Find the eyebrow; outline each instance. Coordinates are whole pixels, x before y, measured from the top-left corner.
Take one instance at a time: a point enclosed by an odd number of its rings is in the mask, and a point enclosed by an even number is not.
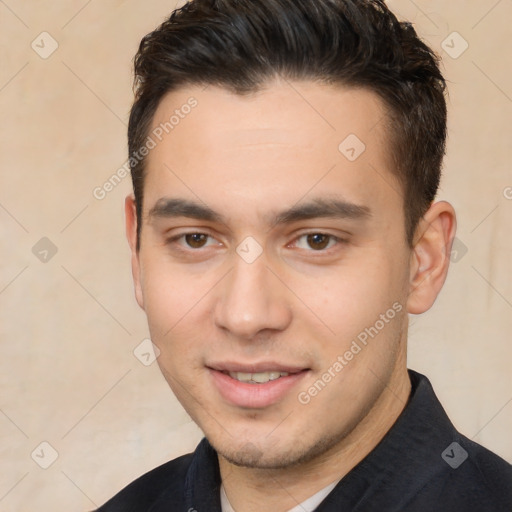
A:
[[[299,221],[317,218],[339,218],[353,220],[360,220],[368,218],[372,215],[370,207],[356,204],[342,200],[318,198],[304,203],[297,204],[288,209],[270,215],[266,218],[270,225],[288,224]],[[149,212],[149,218],[163,218],[186,217],[211,222],[226,223],[226,219],[219,213],[204,204],[185,199],[160,198]]]
[[[303,220],[307,220],[317,218],[337,218],[353,220],[360,220],[365,219],[371,216],[371,211],[369,207],[337,199],[325,199],[315,199],[301,204],[297,204],[286,210],[278,213],[271,219],[273,224],[285,224]]]
[[[223,222],[223,217],[219,214],[207,206],[207,205],[184,199],[177,199],[161,198],[154,205],[149,212],[149,218],[162,218],[185,217],[193,218],[199,220],[214,222]]]

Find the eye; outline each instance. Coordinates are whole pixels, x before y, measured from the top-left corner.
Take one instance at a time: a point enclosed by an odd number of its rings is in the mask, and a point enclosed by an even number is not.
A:
[[[215,245],[216,241],[210,235],[203,233],[196,232],[194,233],[188,233],[177,236],[169,240],[170,243],[177,243],[185,248],[194,249],[200,249],[211,245]]]
[[[208,235],[200,233],[193,233],[195,234],[190,234],[184,235],[184,237],[186,244],[192,248],[196,248],[195,249],[204,247],[207,244],[208,240]]]
[[[311,233],[300,236],[297,240],[295,246],[301,249],[311,250],[316,251],[320,251],[328,249],[335,245],[339,240],[335,237],[331,235],[322,233]]]

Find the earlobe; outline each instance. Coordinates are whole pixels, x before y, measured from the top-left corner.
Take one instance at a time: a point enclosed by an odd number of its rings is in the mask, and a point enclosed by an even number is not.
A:
[[[125,202],[125,212],[126,234],[131,252],[131,259],[132,273],[134,284],[136,300],[141,308],[144,309],[144,303],[142,289],[142,283],[141,268],[139,256],[139,251],[137,242],[138,236],[137,228],[138,224],[136,210],[135,197],[132,195],[126,197]]]
[[[411,254],[409,292],[407,307],[408,312],[412,314],[419,314],[425,312],[432,306],[444,283],[447,275],[450,259],[451,249],[456,229],[456,218],[454,209],[449,203],[442,201],[432,205],[420,221],[416,231],[413,250]]]

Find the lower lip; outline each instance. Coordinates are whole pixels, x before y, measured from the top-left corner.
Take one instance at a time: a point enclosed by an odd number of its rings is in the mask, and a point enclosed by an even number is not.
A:
[[[239,381],[222,372],[210,368],[210,372],[215,386],[224,400],[235,406],[247,408],[263,408],[271,405],[279,401],[289,393],[291,389],[300,382],[307,372],[306,370],[273,380],[266,383],[258,384],[251,384]]]

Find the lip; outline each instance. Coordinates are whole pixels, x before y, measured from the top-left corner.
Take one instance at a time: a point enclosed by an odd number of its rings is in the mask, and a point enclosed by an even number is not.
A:
[[[273,361],[266,361],[262,362],[245,364],[237,362],[228,362],[207,364],[208,368],[216,371],[225,372],[232,372],[255,373],[274,371],[290,373],[291,374],[298,373],[305,370],[306,368],[299,366],[293,366],[280,363]]]
[[[297,386],[309,371],[308,369],[272,363],[245,364],[231,363],[227,363],[219,365],[208,365],[208,369],[214,386],[225,401],[231,405],[243,408],[254,409],[261,409],[277,403],[288,395],[293,387]],[[290,374],[262,384],[251,384],[239,381],[229,376],[226,372],[260,373],[273,370]]]

